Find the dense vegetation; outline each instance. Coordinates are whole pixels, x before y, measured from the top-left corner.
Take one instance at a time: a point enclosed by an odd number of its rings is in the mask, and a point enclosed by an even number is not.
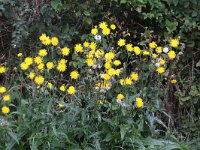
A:
[[[90,149],[182,149],[180,150],[195,149],[200,148],[200,78],[200,57],[199,52],[200,24],[199,20],[200,4],[199,0],[66,0],[19,0],[0,0],[0,106],[1,110],[0,117],[0,149],[7,149]]]

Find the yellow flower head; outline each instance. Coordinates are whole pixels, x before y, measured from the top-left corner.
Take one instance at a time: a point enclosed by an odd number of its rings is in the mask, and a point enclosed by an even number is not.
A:
[[[113,52],[109,52],[105,54],[106,61],[107,60],[111,60],[115,58],[115,54]]]
[[[124,95],[120,93],[120,94],[117,95],[117,99],[122,101],[125,97],[124,96]]]
[[[44,66],[46,66],[42,63],[40,63],[37,67],[39,71],[40,69],[40,71],[44,70]]]
[[[35,77],[35,73],[34,72],[30,72],[28,75],[29,80],[30,79],[33,79]]]
[[[115,71],[115,75],[118,75],[116,76],[120,75],[121,71],[120,69],[116,69]]]
[[[140,98],[138,97],[135,99],[136,103],[136,107],[139,108],[143,107],[143,100]]]
[[[82,53],[83,52],[83,48],[81,44],[76,44],[74,48],[77,53]]]
[[[165,72],[165,68],[163,67],[158,67],[156,71],[160,74],[161,74]]]
[[[5,106],[3,106],[2,109],[2,113],[4,114],[8,114],[10,111],[9,107]]]
[[[53,62],[47,62],[46,66],[48,70],[49,70],[53,69],[54,65]]]
[[[46,38],[40,42],[42,42],[42,44],[46,45],[46,46],[51,44],[51,40],[49,36],[46,36]]]
[[[64,92],[66,90],[65,85],[66,84],[62,84],[59,89],[60,89],[60,91]]]
[[[95,57],[97,58],[101,58],[104,54],[104,51],[100,49],[101,50],[97,50],[95,53]]]
[[[23,54],[22,53],[18,53],[17,56],[18,57],[22,57]]]
[[[60,103],[58,105],[59,108],[64,108],[65,105]]]
[[[2,86],[0,86],[0,92],[1,94],[6,92],[6,88]]]
[[[109,35],[110,33],[110,29],[106,27],[107,28],[103,28],[102,33],[104,35]]]
[[[95,50],[96,48],[96,43],[95,42],[91,42],[89,46],[92,50]]]
[[[70,86],[67,90],[67,93],[73,95],[71,94],[75,94],[76,90],[74,86]]]
[[[43,84],[44,80],[44,77],[40,75],[38,76],[36,76],[34,81],[35,81],[36,84],[39,85]]]
[[[4,66],[0,66],[0,74],[5,73],[6,72],[6,68]]]
[[[106,81],[110,80],[110,75],[106,73],[106,74],[103,75],[104,80]]]
[[[128,78],[125,78],[125,84],[127,85],[131,85],[133,82],[131,78],[130,77],[126,77]]]
[[[160,46],[156,48],[156,53],[160,54],[161,52],[162,54],[162,46],[161,48]]]
[[[104,64],[104,66],[106,69],[110,69],[111,68],[111,64],[107,62]]]
[[[99,26],[101,29],[107,28],[107,23],[103,21],[103,22],[100,23]]]
[[[158,61],[160,65],[164,65],[166,62],[163,58],[159,58]]]
[[[71,50],[67,47],[65,47],[61,49],[61,51],[62,55],[67,56],[69,55],[70,51]]]
[[[178,47],[179,43],[179,40],[177,39],[172,39],[170,42],[170,46],[175,48]]]
[[[97,104],[103,105],[104,104],[104,100],[99,100],[98,99]]]
[[[91,29],[91,33],[92,35],[96,35],[98,33],[98,29],[96,27]]]
[[[24,61],[27,65],[31,65],[33,62],[33,58],[29,57],[26,57]]]
[[[41,62],[43,61],[42,57],[38,56],[34,58],[34,62],[37,64],[43,63]]]
[[[47,50],[46,49],[43,49],[39,50],[39,51],[38,55],[42,57],[46,56],[47,54]]]
[[[66,71],[67,68],[66,63],[64,63],[60,62],[57,67],[57,69],[59,72],[63,72]]]
[[[139,55],[141,52],[140,48],[138,46],[134,46],[133,49],[134,53],[137,55]]]
[[[116,60],[112,63],[116,66],[117,66],[121,65],[121,61],[120,60]]]
[[[150,52],[145,50],[144,52],[143,50],[143,55],[150,55]]]
[[[138,79],[138,74],[136,72],[132,72],[130,76],[133,81],[137,81]]]
[[[52,37],[51,40],[51,42],[53,46],[57,46],[59,42],[58,38],[56,37]]]
[[[3,96],[3,101],[6,102],[10,101],[11,97],[10,99],[10,95],[6,94],[8,95]]]
[[[168,52],[168,55],[169,59],[173,59],[177,56],[176,55],[175,51],[171,50]]]
[[[76,71],[72,71],[70,74],[71,79],[78,79],[79,77],[79,73]]]
[[[177,83],[177,80],[176,79],[172,79],[170,82],[173,84]]]
[[[53,84],[50,82],[48,82],[47,85],[48,88],[51,89],[53,88]]]
[[[92,59],[86,59],[86,62],[89,67],[93,66],[94,64],[94,60]]]
[[[27,70],[29,67],[29,65],[24,62],[23,61],[20,65],[21,69],[23,70]]]
[[[125,84],[125,79],[120,79],[119,82],[121,85],[125,85],[126,83]]]
[[[47,35],[43,33],[40,37],[39,36],[40,41],[44,41],[46,39]]]
[[[152,58],[154,58],[154,59],[158,57],[158,55],[156,54],[152,54]]]
[[[131,44],[127,44],[126,47],[127,51],[132,52],[133,50],[133,45]]]
[[[112,30],[115,30],[116,28],[115,24],[111,24],[110,27]]]
[[[154,41],[150,43],[149,42],[149,47],[153,49],[157,47],[157,45]]]
[[[123,46],[126,44],[126,40],[124,39],[119,39],[118,42],[118,46],[122,47]]]
[[[109,70],[108,68],[107,74],[111,76],[115,75],[115,69],[114,68],[110,68]]]
[[[83,44],[84,47],[89,47],[89,42],[86,42],[86,40]]]

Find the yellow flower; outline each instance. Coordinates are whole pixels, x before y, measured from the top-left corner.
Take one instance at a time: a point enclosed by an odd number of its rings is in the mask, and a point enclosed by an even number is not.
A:
[[[130,76],[132,80],[137,81],[138,79],[138,74],[136,72],[132,72]]]
[[[6,72],[6,68],[4,66],[0,66],[0,74],[5,73]]]
[[[118,42],[118,46],[122,47],[123,46],[124,46],[126,42],[125,39],[119,39]]]
[[[81,44],[76,44],[74,48],[77,53],[82,53],[83,52],[83,48]]]
[[[3,96],[3,101],[5,102],[10,101],[10,95],[6,94],[8,95]]]
[[[26,57],[24,61],[27,65],[31,65],[33,62],[33,58],[29,57]]]
[[[94,64],[94,60],[92,59],[86,59],[86,62],[89,67],[93,66]]]
[[[150,43],[149,42],[149,47],[153,49],[157,47],[157,45],[154,41]]]
[[[164,59],[160,58],[159,57],[158,61],[160,65],[164,65],[166,61]]]
[[[57,46],[59,42],[58,38],[56,37],[52,37],[51,40],[51,42],[53,46]]]
[[[21,69],[23,70],[27,70],[29,67],[29,65],[24,62],[23,61],[20,65]]]
[[[165,72],[165,68],[163,67],[158,67],[156,71],[160,74],[161,74]]]
[[[60,91],[64,92],[66,89],[64,84],[62,85],[61,85],[59,89],[60,89]]]
[[[168,55],[169,59],[173,59],[177,56],[176,55],[175,51],[171,50],[168,52]]]
[[[152,58],[154,58],[154,59],[158,57],[158,55],[156,54],[152,54]]]
[[[18,53],[17,56],[18,57],[22,57],[23,54],[22,53]]]
[[[42,61],[42,57],[38,56],[34,58],[34,61],[37,65],[38,64],[42,63],[43,59]]]
[[[89,42],[86,42],[86,40],[83,44],[84,47],[89,47]]]
[[[2,86],[0,86],[0,93],[2,94],[6,92],[6,88]]]
[[[110,33],[110,29],[106,27],[105,29],[104,27],[102,31],[103,35],[109,35]]]
[[[67,47],[65,47],[61,49],[61,51],[62,55],[67,56],[69,55],[70,51],[71,50]]]
[[[126,77],[128,78],[125,78],[125,84],[130,85],[133,83],[130,77]]]
[[[104,66],[106,69],[110,69],[111,68],[111,64],[109,63],[105,63]]]
[[[122,72],[121,71],[120,69],[116,69],[115,71],[115,75],[119,76],[118,75]]]
[[[44,41],[46,38],[47,37],[46,34],[43,33],[40,37],[39,36],[40,41]]]
[[[170,42],[170,46],[176,48],[179,44],[179,40],[177,39],[172,39]]]
[[[101,50],[97,50],[95,53],[95,57],[98,58],[102,57],[104,55],[104,51],[100,49]]]
[[[51,82],[48,82],[47,85],[48,88],[51,89],[53,88],[53,86]]]
[[[115,24],[111,24],[110,27],[112,30],[115,30],[116,28]]]
[[[102,29],[107,28],[107,23],[105,22],[101,22],[99,25],[100,28]]]
[[[141,52],[140,48],[138,46],[134,46],[133,48],[133,52],[134,51],[136,55],[139,55]]]
[[[95,42],[91,42],[89,47],[93,50],[97,49],[96,48],[96,43]]]
[[[127,51],[132,52],[133,51],[133,47],[132,44],[127,44],[126,47]]]
[[[44,77],[40,75],[38,76],[36,76],[34,81],[35,81],[36,84],[41,85],[44,81]]]
[[[124,96],[124,95],[120,93],[120,94],[117,95],[117,99],[122,101],[125,97]]]
[[[121,61],[120,60],[116,60],[112,63],[116,66],[117,66],[121,65]]]
[[[2,109],[2,113],[4,114],[8,114],[10,111],[9,107],[5,106],[3,106]]]
[[[110,60],[114,59],[115,55],[113,52],[109,52],[105,54],[105,56],[106,60]]]
[[[143,55],[150,55],[150,52],[145,50],[144,52],[143,50]]]
[[[70,86],[67,90],[67,93],[73,95],[71,94],[75,94],[76,90],[74,86]]]
[[[59,108],[63,108],[65,105],[60,103],[58,105]]]
[[[72,71],[70,74],[71,79],[78,79],[79,77],[79,73],[76,71]]]
[[[143,107],[143,100],[141,98],[137,97],[135,101],[136,101],[136,107],[139,108]]]
[[[30,72],[28,76],[29,79],[33,79],[35,77],[35,73],[34,72]]]
[[[96,27],[91,29],[91,34],[96,35],[98,33],[98,29]]]
[[[160,46],[156,48],[156,53],[160,54],[161,52],[162,54],[162,46],[161,48]]]
[[[177,80],[176,79],[172,79],[170,82],[173,84],[177,83]]]
[[[104,100],[99,100],[98,99],[97,104],[103,105],[104,104]]]
[[[46,49],[43,49],[39,50],[39,51],[38,55],[42,57],[46,56],[47,54],[47,50]]]
[[[48,70],[49,70],[53,69],[54,65],[53,62],[47,62],[46,66]]]
[[[46,45],[50,45],[51,44],[51,40],[49,36],[43,36],[43,38],[40,38],[44,40],[41,40],[42,44]]]
[[[111,68],[109,70],[108,68],[107,74],[109,74],[111,76],[115,75],[115,69]]]
[[[59,63],[57,67],[57,70],[60,72],[62,72],[66,71],[67,67],[65,63]]]
[[[125,85],[126,83],[125,84],[125,79],[120,79],[119,82],[121,85]]]
[[[45,64],[41,63],[37,66],[38,70],[42,71],[43,69],[44,71],[44,65]]]
[[[104,80],[108,81],[110,79],[110,75],[108,74],[104,74],[103,76]]]

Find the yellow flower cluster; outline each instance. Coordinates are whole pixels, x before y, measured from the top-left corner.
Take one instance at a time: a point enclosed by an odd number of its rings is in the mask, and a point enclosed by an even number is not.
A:
[[[2,114],[6,114],[5,115],[9,113],[10,112],[10,108],[7,106],[9,103],[11,99],[10,95],[7,93],[7,91],[6,87],[2,86],[0,86],[0,99],[2,99],[3,105],[1,109]]]

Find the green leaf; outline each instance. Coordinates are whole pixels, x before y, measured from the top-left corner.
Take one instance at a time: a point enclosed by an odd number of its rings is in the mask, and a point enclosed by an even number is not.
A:
[[[60,6],[61,8],[62,4],[60,0],[51,0],[51,3],[50,3],[53,9],[58,10],[59,8]]]
[[[125,136],[127,131],[126,127],[122,126],[120,128],[121,140],[123,140]]]
[[[19,141],[17,136],[14,132],[10,132],[9,130],[8,134],[19,144]]]

